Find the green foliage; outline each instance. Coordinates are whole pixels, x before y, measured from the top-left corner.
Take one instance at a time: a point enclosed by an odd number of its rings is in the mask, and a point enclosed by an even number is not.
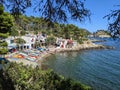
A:
[[[8,52],[7,45],[8,45],[7,42],[3,41],[0,41],[0,54],[6,54]]]
[[[0,37],[1,40],[2,39],[1,41],[0,39],[0,53],[1,54],[6,54],[8,51],[7,46],[7,42],[6,42],[3,40],[4,39],[8,37],[9,35],[10,30],[11,32],[11,28],[13,25],[13,17],[8,13],[4,12],[4,9],[2,5],[0,3]]]
[[[119,38],[120,36],[120,9],[118,9],[116,10],[111,10],[111,13],[105,16],[104,18],[107,18],[108,22],[109,20],[108,30],[113,38]],[[119,7],[118,8],[120,7],[120,5],[115,5]]]
[[[79,28],[76,26],[72,24],[68,24],[67,25],[63,25],[59,26],[61,27],[61,32],[60,30],[58,34],[62,34],[60,36],[64,38],[69,39],[71,38],[75,40],[79,40],[79,39],[87,37],[87,36],[89,33],[90,32],[85,29]]]
[[[22,30],[20,33],[20,35],[24,36],[26,33],[26,31]]]
[[[90,17],[90,13],[91,14],[89,10],[85,8],[84,4],[84,0],[83,1],[81,0],[80,1],[76,0],[43,0],[45,1],[41,0],[35,0],[35,4],[32,0],[1,0],[5,3],[1,3],[3,4],[8,8],[9,8],[8,10],[13,14],[16,19],[20,16],[19,15],[23,14],[28,7],[32,9],[34,6],[34,10],[39,12],[40,17],[44,17],[47,20],[54,22],[58,21],[61,22],[65,22],[69,19],[78,20],[81,22],[85,20],[85,19]],[[29,7],[31,6],[32,6],[33,7]],[[54,1],[54,5],[53,3]]]
[[[0,33],[8,33],[11,29],[11,28],[13,25],[13,21],[14,19],[13,18],[9,13],[2,11],[2,8],[1,11],[3,13],[0,13]],[[1,6],[0,6],[1,8],[3,7]]]
[[[20,38],[16,38],[16,43],[18,44],[22,44],[26,43],[24,39]]]
[[[36,48],[41,46],[41,43],[39,41],[35,41],[35,44],[34,44]]]
[[[56,42],[56,40],[54,36],[49,36],[48,38],[47,36],[46,43],[48,45],[54,45]]]
[[[8,43],[4,41],[0,41],[0,47],[7,47],[8,44],[6,44]]]
[[[94,33],[97,35],[110,35],[110,33],[106,30],[98,30]]]
[[[0,33],[0,38],[4,39],[8,37],[10,35],[7,33]]]
[[[83,38],[82,40],[84,41],[88,41],[88,38]]]
[[[50,36],[52,36],[52,35],[56,37],[61,37],[66,39],[70,39],[71,38],[75,40],[77,40],[81,38],[87,37],[88,33],[89,34],[91,33],[85,29],[79,28],[76,26],[72,24],[60,24],[56,22],[55,23],[48,21],[44,20],[43,18],[33,17],[32,16],[30,17],[25,16],[21,15],[20,16],[20,21],[16,23],[14,27],[16,27],[17,30],[25,31],[25,30],[29,32],[31,32],[31,31],[35,33],[33,34],[38,34],[39,32],[44,33]],[[49,23],[51,23],[53,24],[49,26]]]
[[[34,31],[34,34],[37,35],[38,33],[38,31]]]
[[[83,44],[83,40],[82,39],[78,39],[77,41],[79,44]]]
[[[14,63],[10,63],[9,67],[8,68],[4,68],[1,72],[0,70],[0,78],[1,88],[4,88],[4,90],[9,90],[6,88],[11,88],[11,90],[91,90],[91,88],[79,83],[80,82],[75,82],[75,81],[70,79],[66,79],[58,75],[51,70],[48,70],[44,71],[39,68],[40,67],[33,68],[30,66],[25,66],[21,64]]]
[[[26,8],[31,6],[31,0],[3,0],[3,3],[1,4],[5,4],[3,5],[10,9],[7,10],[11,10],[10,11],[15,18],[18,19],[19,15],[20,15],[25,12],[25,10]]]
[[[11,28],[13,29],[10,31],[10,35],[13,36],[19,36],[19,33],[16,28],[15,25]]]
[[[0,48],[0,54],[7,54],[8,50],[7,48]]]
[[[0,13],[1,15],[4,11],[4,8],[0,3]]]

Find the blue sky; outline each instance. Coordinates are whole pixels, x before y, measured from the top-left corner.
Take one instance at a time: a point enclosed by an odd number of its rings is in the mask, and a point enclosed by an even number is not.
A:
[[[110,11],[115,9],[118,8],[114,6],[120,4],[120,0],[86,0],[85,5],[86,8],[90,10],[92,14],[91,17],[91,21],[87,20],[86,21],[82,23],[75,21],[69,21],[69,23],[75,24],[77,26],[81,28],[84,28],[92,32],[94,32],[94,31],[102,29],[107,30],[108,23],[107,19],[103,19],[104,16],[110,13]],[[29,15],[39,16],[38,13],[33,13],[33,11],[29,9],[26,11],[26,15],[31,16]]]
[[[120,0],[86,0],[85,5],[91,12],[92,13],[91,17],[91,21],[88,21],[88,20],[81,24],[82,23],[75,23],[77,26],[85,28],[92,32],[94,32],[94,31],[102,29],[107,30],[108,24],[108,23],[107,19],[103,19],[104,16],[110,13],[110,11],[119,8],[114,6],[120,4]]]

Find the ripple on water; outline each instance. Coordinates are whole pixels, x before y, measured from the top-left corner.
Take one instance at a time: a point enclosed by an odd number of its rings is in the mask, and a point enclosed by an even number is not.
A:
[[[120,49],[116,49],[114,50],[88,50],[77,52],[63,53],[59,53],[48,58],[50,60],[47,60],[43,63],[47,63],[47,67],[51,68],[56,72],[65,76],[66,77],[70,77],[76,80],[80,81],[85,84],[90,85],[95,90],[120,90]]]

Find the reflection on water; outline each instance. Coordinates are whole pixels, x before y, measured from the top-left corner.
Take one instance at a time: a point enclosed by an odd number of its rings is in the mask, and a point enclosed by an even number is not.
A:
[[[46,60],[43,64],[44,65],[49,68],[51,68],[56,72],[65,76],[66,77],[70,77],[76,80],[81,81],[81,82],[90,86],[93,87],[94,90],[120,90],[120,44],[113,41],[108,41],[110,42],[103,42],[104,44],[109,45],[115,45],[113,46],[118,47],[114,50],[106,50],[108,49],[102,50],[87,50],[76,52],[56,53],[58,54],[53,55]]]

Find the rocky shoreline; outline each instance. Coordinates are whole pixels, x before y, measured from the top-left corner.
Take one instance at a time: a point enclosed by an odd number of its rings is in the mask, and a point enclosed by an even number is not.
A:
[[[69,52],[74,51],[72,52],[77,51],[83,50],[96,49],[114,49],[114,47],[102,45],[98,45],[93,43],[88,43],[90,44],[80,44],[71,48],[50,48],[49,51],[45,52],[44,52],[41,54],[40,55],[39,59],[34,62],[29,61],[24,59],[14,60],[9,59],[11,58],[7,58],[10,62],[23,63],[23,65],[32,65],[33,67],[40,66],[41,66],[41,62],[42,62],[48,57],[53,54],[61,52]]]
[[[60,52],[71,51],[78,51],[83,50],[96,49],[116,49],[114,47],[110,46],[101,45],[91,44],[81,44],[77,46],[72,48],[64,48],[56,49],[56,52]]]

